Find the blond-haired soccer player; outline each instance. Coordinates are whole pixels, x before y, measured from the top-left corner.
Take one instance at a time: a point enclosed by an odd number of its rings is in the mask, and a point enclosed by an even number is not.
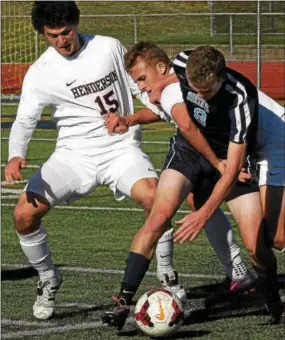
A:
[[[147,267],[154,250],[155,242],[164,230],[163,226],[166,220],[171,218],[189,191],[194,192],[194,202],[197,210],[180,221],[181,226],[175,234],[176,242],[182,242],[195,239],[208,219],[212,216],[223,200],[227,201],[241,231],[244,243],[251,255],[271,317],[270,323],[279,323],[283,309],[277,285],[276,259],[264,234],[266,230],[266,221],[263,217],[262,207],[257,183],[253,180],[245,183],[236,182],[237,175],[244,164],[249,167],[256,153],[257,123],[261,110],[259,106],[262,102],[255,86],[246,78],[237,72],[226,67],[224,56],[217,50],[209,46],[197,48],[193,51],[180,53],[173,65],[180,84],[169,85],[163,90],[160,103],[163,109],[175,119],[179,128],[175,136],[171,139],[169,150],[159,182],[154,204],[150,215],[133,240],[122,285],[127,290],[133,293],[123,296],[124,303],[118,308],[106,313],[105,320],[121,327],[128,312],[128,306],[141,281],[134,269],[142,263]],[[157,54],[151,47],[136,45],[127,54],[127,68],[132,77],[142,89],[149,92],[158,80],[169,71],[169,65],[165,68],[161,67]],[[181,107],[181,92],[191,120],[200,130],[219,158],[227,159],[227,168],[220,177],[212,165],[196,151],[195,140],[190,144],[185,135],[185,125],[187,121],[179,111]]]

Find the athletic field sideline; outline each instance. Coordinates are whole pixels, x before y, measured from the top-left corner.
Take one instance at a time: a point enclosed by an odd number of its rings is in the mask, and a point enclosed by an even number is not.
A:
[[[35,298],[37,277],[35,272],[28,264],[21,250],[13,228],[12,212],[19,193],[24,187],[28,179],[53,151],[57,132],[51,129],[47,109],[45,118],[46,128],[36,130],[31,141],[27,158],[28,167],[23,170],[23,180],[13,185],[8,185],[3,176],[3,171],[7,158],[9,127],[14,118],[16,107],[4,105],[1,112],[8,115],[3,117],[1,143],[1,157],[2,253],[2,339],[76,340],[84,339],[109,340],[118,339],[114,331],[101,323],[100,316],[104,310],[112,307],[111,296],[117,293],[125,264],[124,263],[133,234],[144,222],[143,212],[137,204],[128,199],[117,203],[108,189],[101,187],[94,193],[70,206],[63,205],[53,211],[45,217],[44,222],[49,234],[49,239],[54,261],[59,267],[65,280],[57,296],[57,309],[53,320],[39,322],[32,317],[32,306]],[[203,233],[194,243],[175,246],[175,264],[188,295],[184,324],[171,339],[194,339],[205,340],[240,339],[244,340],[284,339],[285,329],[282,325],[266,326],[266,312],[257,293],[234,296],[221,295],[219,301],[214,304],[207,316],[204,310],[204,300],[207,295],[218,289],[218,283],[224,279],[223,269],[218,262]],[[164,123],[156,123],[144,127],[142,148],[150,155],[156,169],[161,169],[167,149],[167,141],[175,130]],[[154,261],[136,297],[153,287],[159,287],[155,274],[155,261]],[[285,271],[284,258],[280,253],[276,253],[279,261],[280,284],[284,299],[284,275]],[[120,339],[147,339],[145,335],[134,333],[121,335]],[[190,211],[184,203],[174,221]],[[243,256],[249,264],[249,257],[242,247]],[[236,238],[241,246],[240,235],[236,230]],[[130,328],[134,321],[129,318]]]

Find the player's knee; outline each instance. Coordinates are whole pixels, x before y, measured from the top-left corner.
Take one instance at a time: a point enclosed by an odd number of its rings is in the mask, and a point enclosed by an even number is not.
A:
[[[25,232],[30,226],[32,224],[33,218],[32,214],[30,213],[28,209],[25,209],[25,205],[21,203],[18,203],[15,208],[13,214],[15,225],[16,230],[21,233],[21,232]]]
[[[32,232],[38,228],[41,222],[41,218],[45,215],[49,208],[48,204],[41,204],[41,206],[36,206],[31,207],[31,203],[21,196],[14,210],[13,214],[15,226],[16,230],[21,234],[24,234]]]
[[[172,210],[166,206],[165,206],[159,209],[154,209],[156,210],[152,212],[148,219],[149,223],[147,224],[154,230],[163,231],[164,233],[166,226],[171,219],[172,215]]]
[[[150,240],[154,243],[158,242],[158,241],[165,231],[165,228],[163,223],[157,219],[155,221],[151,220],[147,223],[145,224],[143,232],[146,235],[148,235]]]

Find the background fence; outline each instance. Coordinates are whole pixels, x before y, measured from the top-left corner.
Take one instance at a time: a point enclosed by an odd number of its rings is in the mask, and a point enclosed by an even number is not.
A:
[[[171,58],[184,49],[189,49],[202,44],[212,44],[225,54],[230,66],[240,71],[246,75],[259,87],[277,99],[284,99],[284,76],[285,72],[284,67],[285,54],[284,50],[285,28],[284,1],[256,1],[238,2],[228,1],[224,2],[212,1],[173,1],[169,2],[159,1],[106,2],[100,1],[77,1],[81,14],[80,31],[86,33],[93,33],[112,36],[121,40],[127,47],[140,40],[152,40],[165,49]],[[1,92],[4,97],[14,97],[20,93],[21,86],[24,75],[29,66],[47,47],[42,37],[37,35],[32,28],[30,17],[32,2],[2,1],[2,77]]]

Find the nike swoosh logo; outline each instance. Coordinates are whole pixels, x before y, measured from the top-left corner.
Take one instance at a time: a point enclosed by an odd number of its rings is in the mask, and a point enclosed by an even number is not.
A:
[[[159,315],[155,317],[159,320],[164,320],[165,316],[163,308],[161,302],[160,298],[158,296],[159,304]]]
[[[76,83],[76,80],[73,81],[69,83],[66,83],[67,88],[68,87],[71,86],[75,81]]]
[[[279,173],[271,172],[268,174],[273,175],[277,175]]]
[[[161,258],[166,258],[167,257],[171,255],[160,255]]]

